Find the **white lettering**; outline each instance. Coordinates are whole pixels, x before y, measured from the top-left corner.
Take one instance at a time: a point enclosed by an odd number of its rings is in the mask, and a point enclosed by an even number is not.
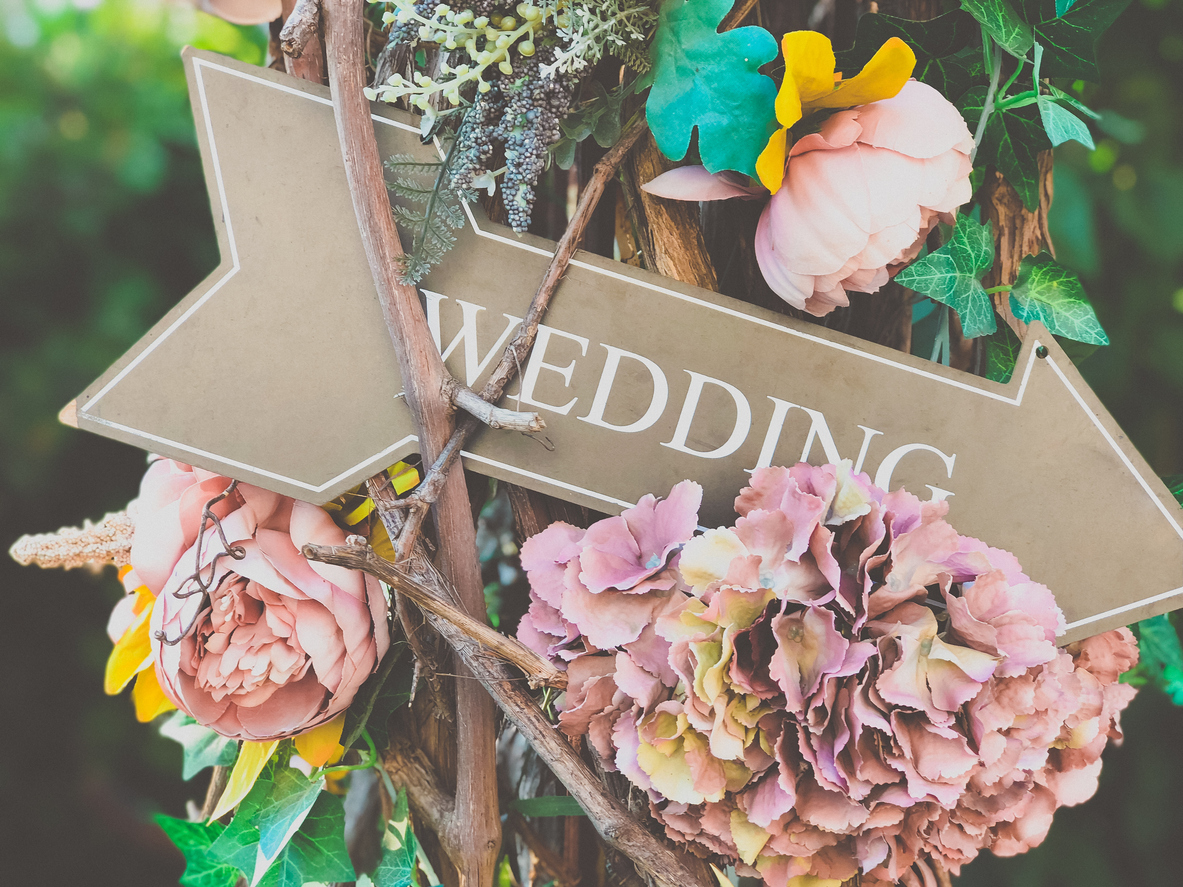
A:
[[[564,415],[568,414],[578,398],[573,398],[563,406],[558,406],[536,400],[534,392],[540,370],[546,369],[557,373],[564,379],[564,387],[569,387],[575,364],[574,358],[566,367],[545,363],[545,353],[552,336],[561,336],[579,344],[582,356],[586,356],[589,339],[564,332],[540,324],[538,334],[523,376],[519,401],[521,405],[539,407]]]
[[[774,403],[774,411],[756,465],[753,469],[771,466],[788,412],[792,409],[801,409],[810,416],[811,424],[799,461],[808,461],[815,439],[820,443],[827,463],[837,463],[842,459],[824,414],[819,411],[787,402],[775,397],[768,396]],[[861,471],[868,452],[871,440],[882,432],[860,425],[865,435],[853,469],[856,473]]]
[[[652,361],[641,355],[601,343],[609,353],[588,415],[578,418],[590,424],[620,432],[635,433],[648,429],[659,419],[666,406],[668,398],[668,383],[662,370]],[[651,373],[654,389],[650,404],[641,418],[627,425],[616,425],[605,421],[604,415],[608,400],[622,357],[627,357],[640,362]]]
[[[686,370],[692,378],[681,413],[672,440],[661,445],[686,453],[704,458],[716,459],[725,457],[735,452],[744,442],[751,428],[751,408],[746,398],[738,389],[726,382]],[[731,396],[736,406],[736,420],[731,435],[725,443],[713,450],[705,452],[690,449],[686,444],[701,394],[706,383],[710,383],[721,388]]]
[[[892,476],[902,458],[910,453],[919,451],[930,452],[938,456],[946,467],[947,477],[951,479],[957,454],[948,455],[936,448],[925,444],[916,443],[902,446],[897,448],[888,454],[880,464],[874,479],[874,484],[884,490],[891,490]],[[933,500],[943,499],[952,494],[938,488],[929,487],[933,492]]]
[[[507,314],[503,315],[508,321],[505,330],[483,358],[478,358],[477,327],[477,316],[483,307],[459,299],[455,300],[462,310],[462,327],[445,350],[443,346],[440,313],[440,303],[447,297],[423,289],[427,302],[427,318],[431,335],[444,361],[448,360],[462,342],[464,351],[466,385],[471,387],[501,350],[521,320]]]

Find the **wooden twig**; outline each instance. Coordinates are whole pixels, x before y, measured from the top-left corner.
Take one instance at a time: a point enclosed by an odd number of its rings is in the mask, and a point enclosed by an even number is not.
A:
[[[575,887],[580,880],[578,871],[568,870],[564,858],[545,843],[518,811],[511,810],[507,818],[507,823],[522,839],[544,869],[553,877],[556,887]]]
[[[227,766],[215,765],[212,771],[206,795],[202,807],[199,822],[207,822],[216,809],[228,783],[232,767]]]
[[[517,332],[480,393],[480,398],[491,405],[497,401],[524,362],[535,340],[541,320],[560,281],[576,251],[607,184],[613,177],[622,160],[648,127],[642,115],[631,120],[617,141],[596,165]],[[450,470],[468,438],[481,425],[474,418],[460,422],[414,493],[403,501],[409,509],[396,549],[401,557],[409,553],[419,532],[427,505],[436,500]]]
[[[320,24],[321,0],[297,0],[294,9],[286,21],[280,33],[280,43],[283,53],[292,58],[301,58],[307,43],[317,35]]]
[[[598,832],[608,844],[626,856],[645,874],[661,887],[711,887],[716,883],[703,863],[686,853],[667,846],[647,830],[603,785],[574,749],[551,724],[527,690],[500,658],[488,655],[486,648],[450,621],[428,612],[427,618],[453,649],[460,660],[484,687],[555,775],[584,809]],[[343,554],[343,549],[352,549],[352,564],[384,580],[389,573],[379,562],[386,564],[365,545],[330,547],[335,556]],[[304,556],[319,560],[319,546],[304,546]],[[447,589],[437,587],[432,594],[438,599],[446,599]],[[470,815],[457,800],[455,809]],[[333,563],[344,564],[344,559],[335,557]]]
[[[739,25],[742,21],[756,6],[759,0],[741,0],[723,19],[718,30],[723,31],[731,30]]]
[[[387,583],[425,612],[450,623],[472,640],[521,670],[533,688],[545,686],[565,690],[567,683],[566,674],[516,640],[502,634],[462,612],[440,594],[447,591],[446,581],[436,575],[435,582],[429,585],[378,555],[359,537],[351,537],[350,541],[360,540],[360,544],[348,544],[344,546],[323,546],[309,543],[303,546],[302,553],[307,559],[352,569],[363,570]]]
[[[536,412],[515,411],[497,407],[466,386],[456,384],[450,392],[450,399],[457,408],[463,410],[483,424],[493,429],[512,430],[527,433],[534,433],[542,430],[547,426],[541,416]]]
[[[408,798],[416,817],[438,836],[448,855],[452,855],[452,844],[455,839],[451,828],[456,819],[454,799],[439,785],[430,763],[421,751],[412,747],[406,739],[395,734],[388,747],[381,752],[383,768],[390,776],[395,785],[406,789]]]
[[[330,89],[346,174],[363,244],[396,357],[425,462],[434,461],[453,431],[452,406],[441,396],[448,374],[432,338],[416,289],[398,282],[401,250],[366,97],[363,0],[323,0],[322,11]],[[455,741],[428,749],[440,767],[455,753],[455,809],[463,812],[452,819],[450,857],[462,883],[479,887],[492,883],[500,841],[500,823],[497,799],[494,706],[477,682],[463,679],[455,682]],[[484,614],[483,584],[476,555],[475,529],[465,479],[460,473],[447,479],[435,504],[435,524],[440,542],[440,566],[449,583],[457,591],[463,609],[470,614]]]

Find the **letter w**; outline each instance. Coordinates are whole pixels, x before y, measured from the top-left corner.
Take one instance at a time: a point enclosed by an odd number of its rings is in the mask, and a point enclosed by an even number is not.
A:
[[[427,302],[427,316],[430,333],[443,358],[446,362],[462,342],[465,365],[464,377],[466,386],[472,386],[502,349],[521,320],[508,314],[503,315],[507,320],[507,325],[499,338],[482,358],[478,358],[477,325],[477,314],[485,309],[481,306],[457,299],[462,312],[462,326],[445,350],[443,346],[440,313],[440,303],[447,297],[423,289]]]

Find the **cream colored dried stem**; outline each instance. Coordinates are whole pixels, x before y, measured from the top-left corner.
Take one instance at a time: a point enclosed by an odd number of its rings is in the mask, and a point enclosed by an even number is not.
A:
[[[396,358],[425,462],[436,458],[453,431],[453,406],[441,396],[449,376],[433,340],[415,288],[399,282],[401,251],[366,96],[363,0],[324,0],[322,12],[330,90],[345,170],[365,252]],[[467,887],[491,886],[501,840],[496,780],[495,711],[492,702],[476,681],[465,680],[462,667],[455,687],[455,809],[463,812],[452,819],[450,861],[456,866],[459,882]],[[483,584],[476,555],[475,527],[464,476],[458,473],[447,480],[435,505],[434,519],[440,542],[440,566],[450,585],[457,590],[462,609],[473,615],[485,613]],[[439,760],[446,761],[449,749],[437,749]]]
[[[107,514],[98,524],[87,521],[80,527],[64,527],[53,533],[21,536],[9,549],[10,556],[22,566],[35,565],[45,568],[59,567],[69,569],[85,566],[95,567],[112,564],[120,568],[129,562],[135,524],[125,510]]]
[[[596,165],[517,332],[480,393],[480,399],[490,404],[495,403],[526,360],[551,299],[576,251],[607,184],[613,177],[621,162],[648,127],[642,116],[629,123],[617,141]],[[439,494],[451,468],[469,437],[480,425],[474,418],[460,421],[445,446],[414,493],[402,502],[408,513],[395,549],[400,558],[409,555],[417,538],[428,507]]]
[[[687,853],[668,846],[651,833],[603,785],[571,745],[555,729],[524,686],[500,657],[489,655],[489,650],[450,621],[428,612],[427,618],[538,754],[586,812],[593,825],[610,846],[629,858],[643,874],[661,887],[713,887],[717,884],[704,863]],[[362,570],[383,580],[396,579],[387,563],[364,544],[326,547],[306,545],[302,553],[311,559]],[[447,600],[448,588],[436,586],[430,593],[439,600]],[[461,812],[464,808],[457,802],[455,809]]]
[[[449,398],[457,408],[463,410],[480,422],[495,430],[512,430],[524,433],[535,433],[543,430],[547,426],[539,413],[508,410],[494,405],[469,388],[456,383],[449,392]]]
[[[303,555],[312,560],[364,571],[380,579],[411,601],[423,611],[456,627],[467,637],[521,670],[532,688],[547,687],[561,690],[567,688],[566,674],[519,642],[470,617],[449,602],[454,596],[448,592],[446,583],[424,558],[417,565],[416,575],[382,558],[359,537],[350,537],[351,546],[325,546],[306,544],[302,550]]]

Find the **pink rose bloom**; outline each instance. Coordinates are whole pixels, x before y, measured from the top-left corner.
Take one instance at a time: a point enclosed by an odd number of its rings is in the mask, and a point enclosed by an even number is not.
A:
[[[232,483],[228,478],[165,459],[150,465],[136,505],[136,533],[131,557],[137,573],[158,597],[152,616],[151,633],[156,672],[165,695],[182,710],[224,736],[259,741],[290,736],[318,726],[345,710],[389,647],[386,600],[377,581],[362,573],[308,561],[299,552],[303,544],[343,545],[346,536],[320,508],[243,483],[214,507],[229,546],[242,552],[240,560],[226,555],[214,524],[207,524],[199,554],[197,545],[203,507]],[[207,598],[191,578],[198,568],[211,589]]]
[[[956,209],[971,197],[970,173],[973,138],[956,108],[936,90],[918,81],[908,81],[895,97],[832,114],[817,132],[800,137],[788,152],[784,182],[761,214],[754,244],[759,265],[767,284],[790,305],[821,317],[848,303],[847,291],[876,293],[896,271],[916,257],[928,234],[939,220],[952,224]],[[699,201],[766,195],[763,188],[748,187],[736,173],[709,174],[703,167],[684,167],[662,174],[643,188],[660,197]]]

